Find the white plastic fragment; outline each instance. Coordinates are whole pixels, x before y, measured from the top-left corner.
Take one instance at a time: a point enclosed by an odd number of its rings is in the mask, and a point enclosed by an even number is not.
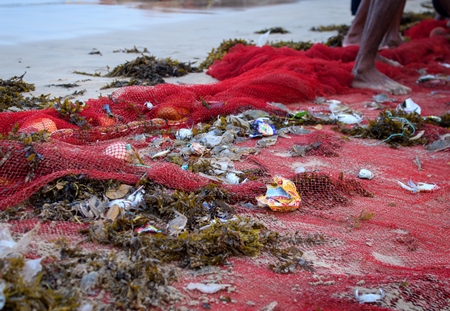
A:
[[[399,181],[397,181],[400,186],[405,189],[414,193],[417,193],[421,191],[431,191],[438,190],[440,187],[435,184],[430,184],[421,182],[415,183],[410,179],[408,182],[408,185],[405,184]]]
[[[374,174],[369,170],[365,169],[361,169],[358,174],[358,177],[362,179],[369,179],[369,180],[374,178]]]
[[[42,267],[41,262],[43,258],[37,258],[39,259],[30,260],[26,260],[22,269],[21,274],[24,280],[30,283],[32,282],[34,277],[42,270]]]
[[[6,286],[6,284],[4,280],[2,279],[0,279],[0,310],[2,310],[6,303],[6,298],[4,294],[4,290]]]
[[[232,285],[230,284],[212,284],[194,283],[190,283],[187,285],[187,289],[190,290],[198,290],[203,293],[210,294],[212,294],[224,289]]]
[[[331,116],[331,118],[336,120],[339,122],[347,124],[358,124],[362,122],[363,118],[358,115],[355,113],[350,114],[348,113],[342,113],[336,114],[332,113]]]
[[[232,184],[239,184],[240,180],[238,176],[236,174],[231,172],[231,173],[226,174],[226,179],[227,183]]]
[[[190,129],[181,129],[177,131],[175,135],[177,139],[182,140],[186,140],[191,138],[193,134],[193,131]]]
[[[268,36],[269,36],[271,31],[270,30],[268,31],[264,34],[259,37],[257,42],[256,46],[261,47],[267,43]]]
[[[421,113],[421,107],[414,102],[411,98],[408,98],[402,103],[397,106],[396,110],[398,111],[402,111],[409,114],[410,113],[414,113],[414,112],[420,115]]]
[[[10,255],[16,255],[24,252],[38,231],[40,226],[38,222],[35,228],[27,233],[17,242],[15,242],[11,235],[8,227],[4,224],[0,224],[0,258],[4,258]]]
[[[96,285],[98,277],[98,273],[94,271],[93,271],[89,273],[82,276],[84,277],[81,278],[80,285],[81,289],[85,292],[89,291],[91,289]]]
[[[145,104],[144,104],[147,108],[151,110],[152,108],[153,110],[154,106],[151,102],[145,102]]]
[[[355,297],[361,304],[364,303],[372,303],[377,302],[384,298],[385,296],[385,294],[383,290],[381,289],[379,289],[380,294],[367,294],[359,295],[359,293],[357,289],[355,292]]]

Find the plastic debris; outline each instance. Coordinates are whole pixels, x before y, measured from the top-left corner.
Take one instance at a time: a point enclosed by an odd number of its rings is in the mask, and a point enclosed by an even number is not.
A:
[[[81,289],[86,292],[93,288],[97,282],[98,277],[98,273],[94,271],[84,275],[81,279],[80,284]]]
[[[441,151],[446,149],[450,147],[450,134],[446,134],[441,136],[440,137],[440,138],[425,147],[428,151]]]
[[[177,131],[175,135],[177,139],[184,140],[190,139],[192,137],[193,133],[194,132],[190,129],[181,129]]]
[[[250,126],[252,127],[250,128],[254,130],[254,133],[250,134],[249,137],[253,138],[257,137],[266,136],[271,136],[276,135],[276,131],[275,127],[271,124],[266,121],[269,121],[265,118],[257,118]]]
[[[151,102],[145,102],[145,104],[144,104],[147,108],[151,110],[152,108],[153,110],[154,106]]]
[[[355,297],[361,304],[364,303],[373,303],[378,302],[385,297],[385,294],[383,290],[381,289],[379,289],[380,294],[367,294],[359,295],[359,291],[357,289],[355,292]]]
[[[5,281],[2,279],[0,279],[0,310],[2,310],[6,303],[6,298],[4,292],[4,288],[5,290],[6,285]]]
[[[402,111],[409,114],[410,113],[414,113],[414,112],[420,115],[421,113],[421,107],[414,102],[411,98],[408,98],[402,103],[397,106],[396,110],[398,111]]]
[[[378,94],[374,96],[373,97],[374,100],[378,103],[382,103],[390,100],[388,95],[384,93],[379,93],[381,94]]]
[[[261,35],[258,39],[257,44],[256,46],[261,47],[265,45],[267,43],[268,37],[269,36],[271,31],[269,29],[265,34]]]
[[[117,206],[121,209],[126,210],[135,209],[144,204],[143,197],[145,192],[143,189],[143,185],[136,190],[136,191],[131,194],[125,199],[118,199],[111,201],[107,203],[107,207],[110,208],[116,205]]]
[[[136,229],[136,231],[138,234],[145,233],[159,233],[164,231],[162,230],[157,228],[149,224],[147,224],[143,227],[139,227],[141,228]]]
[[[190,148],[191,152],[197,155],[201,155],[206,152],[206,147],[197,142],[193,142],[190,146]]]
[[[5,225],[0,224],[0,258],[4,258],[13,255],[17,255],[24,252],[38,231],[40,226],[38,222],[35,228],[27,233],[17,242],[15,242],[10,233],[9,228]]]
[[[397,181],[400,186],[405,189],[414,193],[417,193],[421,191],[431,191],[438,190],[440,187],[435,184],[430,184],[421,182],[415,183],[410,179],[408,182],[408,185],[405,184],[399,181]]]
[[[358,177],[362,179],[369,179],[369,180],[374,178],[374,174],[369,170],[365,169],[361,169],[358,174]]]
[[[357,114],[355,113],[350,114],[346,113],[342,113],[336,114],[332,113],[331,118],[339,122],[347,124],[358,124],[362,122],[363,118]]]
[[[294,183],[289,180],[279,176],[275,176],[273,183],[267,185],[267,190],[265,195],[256,198],[259,206],[267,206],[274,211],[285,212],[296,210],[300,207],[301,198],[297,191]]]
[[[203,293],[210,294],[212,294],[231,286],[231,284],[212,284],[194,283],[190,283],[186,286],[188,290],[197,290]]]
[[[42,267],[41,262],[43,258],[37,258],[39,259],[29,260],[25,260],[25,262],[21,272],[22,277],[24,281],[31,283],[36,275],[42,270]]]
[[[175,212],[177,216],[173,219],[168,222],[167,226],[167,230],[169,235],[176,235],[183,231],[187,223],[187,219],[188,220],[186,216],[180,213],[175,211]]]

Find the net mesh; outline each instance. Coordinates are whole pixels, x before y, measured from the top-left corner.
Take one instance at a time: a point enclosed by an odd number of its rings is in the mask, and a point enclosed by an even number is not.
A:
[[[229,259],[229,268],[222,269],[221,282],[232,281],[236,290],[204,296],[197,292],[189,292],[190,299],[199,303],[189,307],[201,309],[213,303],[216,310],[246,310],[277,305],[278,310],[361,310],[362,306],[355,300],[354,291],[384,290],[386,297],[379,303],[364,305],[364,310],[449,310],[449,244],[450,159],[448,149],[431,153],[421,145],[394,148],[377,139],[364,139],[342,135],[335,125],[311,126],[309,134],[280,136],[274,145],[263,147],[257,145],[258,139],[248,139],[235,144],[241,148],[256,148],[258,152],[239,157],[234,165],[237,170],[254,174],[247,182],[236,185],[213,181],[230,194],[229,203],[234,204],[239,215],[255,217],[272,230],[283,233],[321,234],[325,241],[317,245],[300,244],[305,259],[312,262],[315,272],[299,271],[294,274],[277,274],[266,267],[273,259],[269,254],[254,258],[236,257]],[[87,123],[75,124],[73,117],[54,109],[0,113],[0,132],[4,138],[0,143],[0,210],[26,204],[30,197],[49,183],[69,175],[80,175],[99,180],[113,179],[133,186],[144,177],[167,188],[189,192],[207,187],[212,180],[203,174],[183,169],[179,163],[171,163],[157,153],[176,149],[174,134],[179,128],[188,128],[252,109],[260,109],[283,119],[286,113],[268,103],[282,103],[296,111],[317,109],[316,98],[321,97],[336,99],[363,113],[368,120],[375,120],[380,112],[366,108],[376,91],[351,89],[351,72],[357,52],[356,47],[332,48],[316,43],[309,51],[280,48],[237,45],[221,60],[214,63],[206,73],[220,81],[206,85],[181,85],[163,84],[152,87],[136,86],[120,88],[108,97],[88,100],[76,116]],[[395,49],[382,51],[381,55],[401,63],[403,68],[377,64],[379,70],[413,90],[411,96],[422,108],[422,116],[440,116],[448,112],[450,89],[446,79],[434,80],[434,84],[417,83],[418,70],[425,68],[429,74],[449,75],[450,69],[440,64],[450,62],[450,44],[445,37],[429,36],[431,30],[442,25],[430,19],[409,30],[410,41]],[[248,208],[248,203],[256,203],[255,197],[263,195],[274,174],[293,181],[302,198],[300,210],[288,213],[277,213],[265,208]],[[85,239],[78,232],[90,224],[68,221],[41,224],[39,236],[45,242],[65,235],[75,244]],[[421,128],[428,144],[449,133],[449,128],[425,123]],[[438,190],[413,192],[399,186],[398,181],[408,185],[408,180],[438,185]],[[39,220],[9,220],[14,234],[24,233],[33,228]],[[187,282],[205,280],[204,276],[185,276],[172,285],[183,291]],[[50,136],[46,140],[23,141],[23,133],[36,133]],[[376,178],[365,180],[356,178],[361,168],[370,170]],[[397,96],[397,102],[384,101],[385,108],[394,108],[407,97]],[[293,156],[292,149],[294,145],[308,147],[301,156]],[[84,242],[83,248],[94,250],[98,245]],[[203,155],[190,153],[196,160]],[[413,162],[420,158],[420,168]],[[296,173],[301,166],[306,172]]]

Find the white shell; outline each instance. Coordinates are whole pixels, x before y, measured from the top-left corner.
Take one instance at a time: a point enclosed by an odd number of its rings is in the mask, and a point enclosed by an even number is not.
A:
[[[417,193],[421,191],[431,191],[438,190],[440,187],[435,184],[431,184],[420,182],[419,181],[416,185],[412,180],[409,180],[407,185],[399,181],[396,182],[401,186],[401,187],[414,193]]]
[[[332,114],[332,118],[336,119],[339,122],[347,124],[358,124],[364,119],[354,113],[352,114],[342,113],[338,113],[340,114]]]
[[[182,140],[186,140],[191,138],[193,134],[193,131],[190,129],[181,129],[177,131],[175,135],[177,139]]]
[[[145,105],[148,109],[153,109],[154,107],[154,105],[150,102],[145,102],[144,106]]]
[[[384,298],[385,296],[385,294],[383,290],[379,288],[380,294],[367,294],[359,295],[358,290],[355,291],[355,298],[361,303],[370,303],[377,302]]]
[[[187,285],[187,289],[190,290],[194,290],[196,289],[202,292],[203,293],[210,294],[215,293],[221,290],[225,289],[230,286],[232,285],[228,284],[212,284],[194,283],[190,283]]]
[[[397,106],[397,111],[403,111],[406,113],[411,113],[415,112],[420,115],[421,113],[421,107],[414,102],[411,98],[408,98],[402,103]]]
[[[362,179],[369,179],[369,180],[374,178],[374,174],[370,171],[366,169],[361,169],[358,174],[358,177]]]
[[[228,173],[226,176],[227,183],[232,184],[239,184],[240,179],[239,178],[235,173]]]

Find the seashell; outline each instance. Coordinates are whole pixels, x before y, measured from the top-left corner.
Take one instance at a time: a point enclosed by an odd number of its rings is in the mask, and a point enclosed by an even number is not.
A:
[[[362,118],[356,114],[355,113],[351,114],[344,113],[340,113],[340,114],[333,115],[335,120],[336,119],[339,122],[347,124],[359,124],[362,120]]]
[[[374,174],[370,171],[366,169],[361,169],[358,174],[358,177],[362,179],[369,179],[369,180],[374,178]]]
[[[411,98],[408,98],[402,103],[397,106],[396,110],[398,111],[402,111],[409,114],[410,113],[414,113],[414,112],[420,115],[421,113],[421,107],[414,102]]]
[[[211,294],[227,288],[228,287],[232,285],[230,284],[212,284],[194,283],[189,283],[187,287],[188,290],[198,290],[203,293],[207,294]]]
[[[227,183],[232,184],[239,184],[240,179],[239,178],[235,173],[229,173],[226,175],[226,179]]]
[[[147,108],[151,110],[152,108],[153,110],[154,106],[151,102],[145,102],[144,104]]]
[[[177,131],[175,135],[177,139],[184,140],[190,139],[192,137],[193,133],[194,132],[190,129],[181,129]]]
[[[57,131],[57,127],[55,123],[55,122],[48,118],[39,118],[41,119],[32,120],[24,123],[20,129],[19,128],[19,132],[29,133],[33,132],[37,132],[45,130],[51,133]]]
[[[361,304],[364,303],[372,303],[377,302],[381,300],[385,297],[385,294],[383,290],[381,289],[379,289],[380,294],[365,294],[359,295],[359,291],[357,289],[355,292],[355,297]]]

